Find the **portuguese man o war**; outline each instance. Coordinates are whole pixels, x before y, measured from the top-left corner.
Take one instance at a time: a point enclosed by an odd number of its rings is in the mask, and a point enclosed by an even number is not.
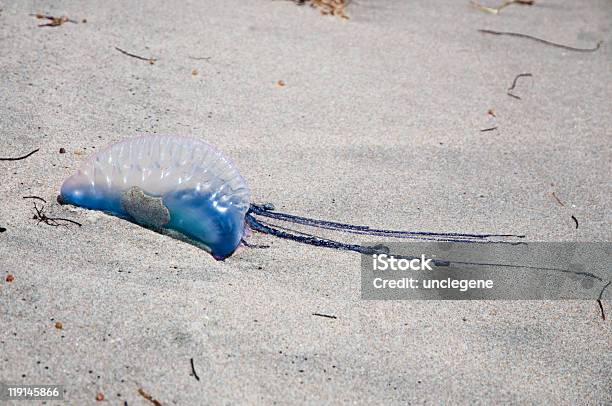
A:
[[[217,259],[223,259],[231,255],[239,245],[245,233],[245,215],[249,209],[250,191],[244,180],[230,161],[211,145],[198,139],[178,136],[155,136],[131,138],[111,145],[93,156],[73,175],[66,180],[61,187],[59,202],[90,209],[103,211],[158,231],[173,230],[201,244]]]
[[[365,253],[376,253],[378,248],[345,243],[308,234],[270,223],[268,219],[317,228],[360,235],[435,241],[497,243],[509,238],[521,238],[525,236],[506,234],[473,234],[386,230],[298,216],[277,212],[271,204],[252,204],[250,189],[232,162],[213,146],[197,138],[163,135],[150,135],[131,138],[113,144],[89,158],[76,173],[64,181],[58,199],[60,203],[101,211],[129,220],[142,226],[193,242],[207,250],[216,260],[222,260],[232,255],[241,244],[247,245],[245,239],[252,230],[312,245]]]

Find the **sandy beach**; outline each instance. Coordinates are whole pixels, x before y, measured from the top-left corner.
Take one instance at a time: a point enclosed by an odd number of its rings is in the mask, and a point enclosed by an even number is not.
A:
[[[240,404],[607,404],[612,402],[612,288],[604,293],[605,321],[596,301],[369,301],[361,299],[359,254],[320,248],[256,233],[248,241],[269,248],[243,247],[225,261],[217,261],[199,248],[109,215],[55,203],[61,183],[91,155],[113,142],[141,134],[179,134],[205,139],[231,158],[251,188],[254,203],[273,202],[278,210],[306,216],[391,229],[525,234],[529,241],[611,241],[612,101],[612,6],[609,1],[537,0],[533,6],[513,4],[494,15],[475,8],[466,1],[354,1],[345,8],[348,20],[289,2],[264,0],[108,2],[0,0],[0,157],[18,157],[39,149],[26,159],[0,162],[0,265],[0,383],[27,385],[63,385],[64,400],[45,404],[98,404],[161,405]],[[479,29],[522,33],[577,48],[601,47],[593,52],[572,51],[525,38],[481,33]],[[34,202],[50,217],[66,218],[82,224],[56,227],[35,220]],[[69,17],[58,26],[38,27],[50,21],[29,14]],[[344,241],[365,243],[373,238],[342,235]],[[530,73],[517,81],[513,98],[507,94],[515,76]]]

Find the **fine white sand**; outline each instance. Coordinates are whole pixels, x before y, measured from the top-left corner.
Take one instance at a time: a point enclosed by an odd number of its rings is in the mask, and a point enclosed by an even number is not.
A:
[[[322,16],[315,10],[288,2],[262,0],[105,2],[0,0],[0,157],[18,156],[40,147],[40,151],[25,160],[0,162],[0,261],[0,383],[65,385],[65,404],[93,404],[99,392],[112,404],[150,404],[138,392],[139,387],[163,404],[460,403],[604,404],[611,402],[612,332],[595,301],[429,301],[364,302],[360,298],[360,258],[357,254],[318,248],[257,234],[249,241],[271,247],[245,249],[221,263],[200,249],[111,216],[57,205],[55,198],[62,182],[88,156],[111,142],[146,132],[201,136],[232,158],[252,188],[254,201],[275,203],[277,208],[296,214],[390,228],[440,231],[526,233],[530,241],[610,241],[612,86],[610,74],[612,10],[609,1],[537,0],[534,7],[511,5],[496,16],[477,11],[466,1],[354,1],[347,9],[350,20]],[[478,28],[520,32],[580,48],[605,40],[598,52],[581,54],[524,39],[480,34]],[[28,194],[46,198],[47,215],[71,218],[84,226],[52,227],[33,221],[33,201],[21,199]],[[68,16],[80,22],[39,29],[35,12]],[[534,77],[520,79],[515,90],[521,101],[505,95],[515,75],[528,72]],[[115,47],[158,61],[154,65],[119,53]],[[192,357],[200,380],[190,375]],[[602,303],[612,318],[612,301]],[[338,317],[334,319],[312,316],[316,312]]]

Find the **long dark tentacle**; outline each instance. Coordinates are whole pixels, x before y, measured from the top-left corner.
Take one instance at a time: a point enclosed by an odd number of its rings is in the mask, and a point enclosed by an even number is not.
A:
[[[303,233],[294,234],[278,229],[272,225],[263,223],[254,218],[251,214],[247,214],[245,218],[247,223],[251,229],[278,237],[316,246],[352,251],[364,254],[368,254],[385,253],[385,250],[378,249],[375,247],[368,247],[355,244],[349,244],[318,237]]]
[[[453,238],[431,237],[416,235],[403,235],[397,236],[390,234],[374,234],[366,231],[356,230],[348,230],[324,227],[323,226],[318,227],[319,228],[359,235],[369,235],[367,236],[377,235],[385,237],[408,239],[412,239],[422,241],[449,242],[458,243],[475,243],[484,244],[488,243],[517,245],[518,244],[524,244],[523,242],[509,241],[502,241],[478,239],[462,238]],[[315,237],[314,235],[302,232],[276,224],[272,224],[261,219],[256,220],[261,224],[281,230],[288,231],[292,233],[307,236]]]
[[[364,246],[356,244],[349,244],[319,237],[309,234],[270,224],[257,219],[250,212],[245,218],[247,223],[251,229],[278,237],[316,246],[344,250],[370,255],[375,254],[390,254],[389,248],[383,245],[371,246]],[[462,261],[452,261],[441,259],[432,259],[432,263],[437,266],[465,266],[469,267],[473,266],[484,267],[499,267],[521,269],[528,269],[554,271],[592,278],[599,281],[606,282],[601,277],[589,272],[582,272],[559,268],[511,264],[489,263],[470,262]],[[398,258],[412,259],[417,257],[398,255],[394,255]],[[603,288],[600,294],[600,298],[604,291],[611,283],[607,283]]]
[[[356,244],[350,244],[324,238],[278,225],[272,224],[265,221],[256,219],[253,215],[258,215],[283,221],[320,228],[357,234],[404,238],[409,238],[442,242],[487,243],[527,244],[523,242],[500,241],[486,240],[490,237],[507,237],[524,238],[524,235],[497,234],[472,234],[416,232],[384,230],[372,229],[366,226],[360,226],[308,218],[275,212],[271,205],[258,205],[252,204],[245,218],[247,223],[251,229],[278,237],[315,246],[351,251],[363,254],[390,254],[389,248],[383,245],[371,246],[364,246]],[[460,266],[496,267],[532,269],[554,271],[592,278],[604,282],[602,278],[589,272],[580,272],[567,269],[508,264],[468,262],[462,261],[450,261],[442,259],[431,259],[436,266]],[[605,289],[610,285],[609,281],[601,290],[598,301],[603,312],[603,308],[601,304],[601,298]],[[414,257],[398,256],[402,258],[411,259]]]
[[[251,215],[247,213],[246,220],[251,229],[278,237],[316,246],[352,251],[364,254],[390,254],[389,248],[383,245],[371,246],[365,246],[354,244],[348,244],[329,239],[319,237],[306,233],[275,225],[256,219]],[[437,266],[450,266],[451,262],[444,260],[431,259],[432,263]],[[481,265],[477,263],[457,262],[460,265]],[[404,256],[395,256],[398,258],[413,259],[418,257]],[[492,265],[490,264],[482,264],[485,265]]]
[[[376,229],[371,228],[367,226],[355,225],[330,221],[308,218],[274,211],[270,205],[261,205],[251,204],[249,211],[254,214],[283,221],[309,226],[364,235],[400,238],[409,238],[430,237],[429,239],[440,241],[443,237],[453,242],[467,242],[466,240],[484,240],[490,238],[524,238],[524,235],[502,234],[477,234],[455,233],[443,233],[416,231],[403,231]],[[458,241],[456,239],[463,240]]]

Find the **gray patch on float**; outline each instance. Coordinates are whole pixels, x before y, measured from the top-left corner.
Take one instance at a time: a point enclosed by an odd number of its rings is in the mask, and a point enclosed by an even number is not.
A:
[[[206,245],[187,236],[173,229],[164,228],[170,221],[171,217],[168,208],[164,205],[161,197],[155,197],[148,195],[140,188],[135,186],[123,193],[121,197],[121,206],[132,218],[138,224],[168,236],[193,245],[206,251],[211,252],[210,248]]]
[[[143,226],[156,229],[160,229],[170,222],[170,213],[167,207],[164,205],[161,197],[153,197],[148,195],[140,188],[135,186],[123,193],[121,197],[121,207],[133,218],[135,222]]]

